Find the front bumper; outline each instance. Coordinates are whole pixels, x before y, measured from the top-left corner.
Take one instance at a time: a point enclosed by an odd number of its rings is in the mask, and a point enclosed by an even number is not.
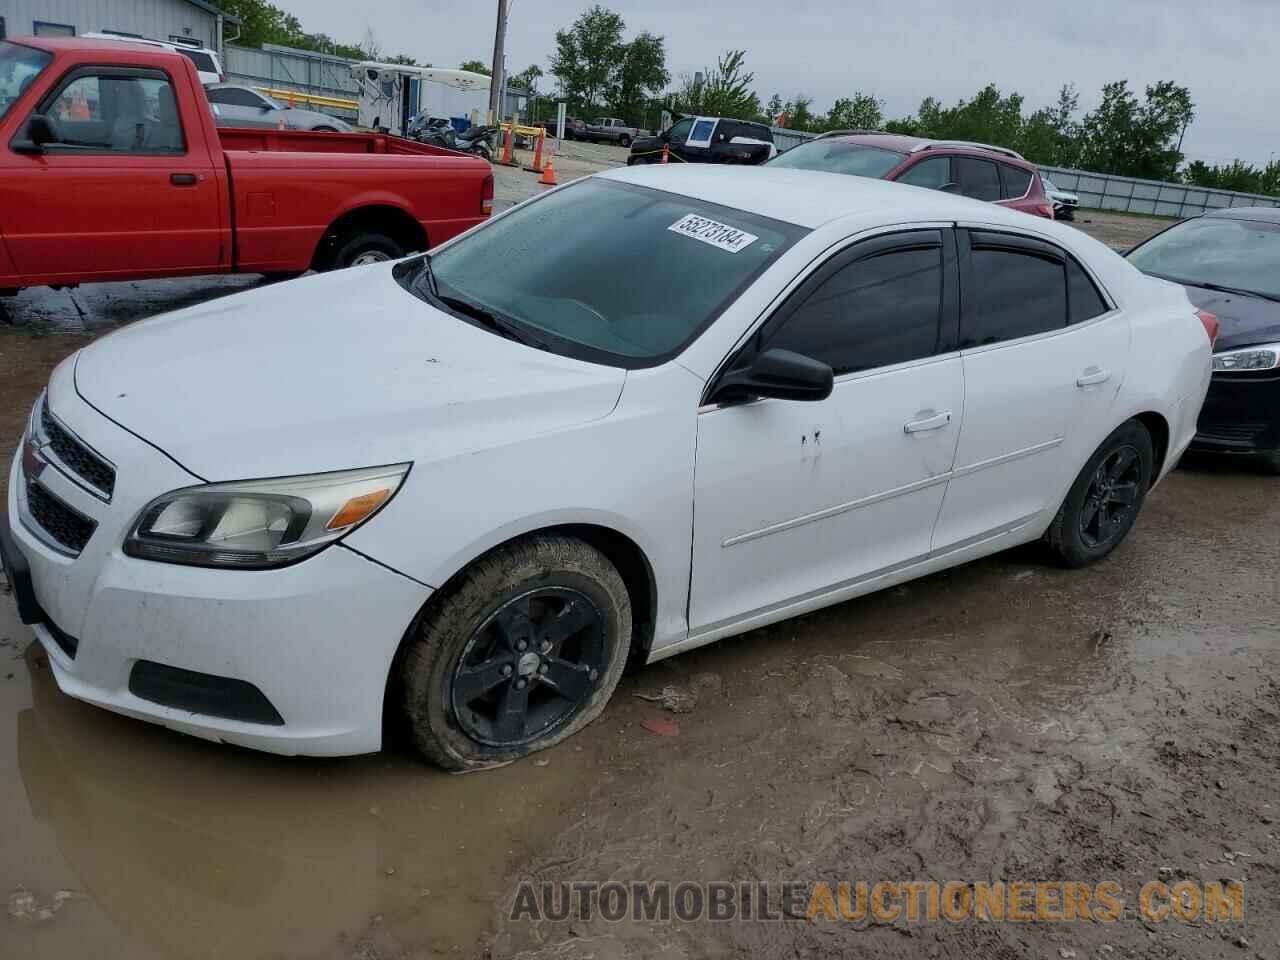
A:
[[[294,566],[269,571],[213,570],[146,561],[126,556],[120,548],[126,531],[148,498],[193,480],[158,451],[112,424],[55,383],[49,392],[54,413],[118,466],[120,481],[110,504],[73,486],[60,471],[45,468],[38,482],[98,524],[83,551],[72,557],[48,543],[25,510],[23,460],[17,456],[11,470],[4,550],[23,614],[47,652],[54,678],[65,693],[99,706],[198,736],[282,754],[339,755],[371,752],[381,748],[383,704],[391,662],[406,630],[431,590],[338,544]],[[270,708],[247,709],[245,688],[255,689]]]
[[[1215,373],[1197,424],[1197,431],[1191,449],[1202,452],[1258,454],[1280,451],[1280,373],[1272,371],[1260,374]]]

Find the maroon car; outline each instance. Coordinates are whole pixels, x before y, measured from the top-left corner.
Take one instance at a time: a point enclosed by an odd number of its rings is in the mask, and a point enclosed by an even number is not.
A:
[[[942,190],[1011,207],[1027,213],[1053,219],[1053,203],[1045,193],[1037,167],[1010,149],[959,141],[942,141],[874,132],[833,132],[803,143],[775,157],[768,165],[871,177]]]

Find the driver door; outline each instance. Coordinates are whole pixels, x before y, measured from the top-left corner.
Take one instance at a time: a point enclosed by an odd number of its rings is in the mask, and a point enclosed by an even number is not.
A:
[[[32,111],[49,117],[56,141],[14,152],[6,169],[5,241],[18,272],[28,285],[89,282],[225,271],[225,236],[222,229],[222,199],[192,100],[178,101],[168,73],[153,69],[87,66],[70,69],[57,88]],[[18,137],[27,139],[29,118]]]
[[[926,558],[956,452],[964,398],[962,362],[955,346],[958,326],[958,276],[953,232],[949,227],[884,234],[842,250],[817,269],[724,369],[735,369],[763,349],[784,348],[830,364],[836,375],[832,394],[821,402],[765,399],[727,405],[709,403],[699,410],[695,480],[695,514],[690,615],[691,638],[710,639],[783,618],[845,595]]]

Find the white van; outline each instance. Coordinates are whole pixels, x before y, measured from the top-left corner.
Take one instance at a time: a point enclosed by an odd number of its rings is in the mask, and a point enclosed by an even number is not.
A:
[[[217,52],[199,45],[195,40],[188,43],[172,41],[163,41],[114,33],[100,32],[83,33],[80,36],[93,39],[124,41],[162,47],[178,52],[192,60],[198,72],[201,83],[206,85],[225,81],[225,75]]]

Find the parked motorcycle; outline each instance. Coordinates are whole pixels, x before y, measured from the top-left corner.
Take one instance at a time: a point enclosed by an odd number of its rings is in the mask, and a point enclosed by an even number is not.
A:
[[[492,160],[498,128],[494,126],[472,127],[461,133],[456,132],[447,119],[420,116],[413,119],[407,132],[410,137],[422,143],[474,154],[488,160]]]

